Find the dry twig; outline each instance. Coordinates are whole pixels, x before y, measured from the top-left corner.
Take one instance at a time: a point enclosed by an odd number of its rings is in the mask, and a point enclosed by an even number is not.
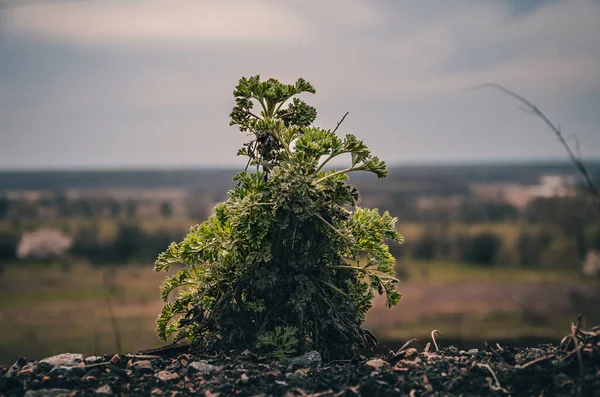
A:
[[[433,341],[436,351],[437,352],[439,350],[438,345],[435,338],[435,333],[437,333],[440,337],[441,335],[440,331],[436,329],[431,332],[431,337]]]
[[[537,116],[551,129],[558,138],[559,142],[563,145],[570,159],[574,164],[583,176],[587,184],[590,191],[594,194],[600,209],[600,191],[594,183],[591,178],[588,171],[583,162],[573,151],[562,134],[560,126],[554,125],[542,111],[522,96],[512,91],[497,83],[485,83],[472,88],[474,90],[486,88],[491,88],[496,89],[507,95],[512,97],[518,100],[525,106],[525,110],[530,114]]]
[[[333,129],[333,133],[335,133],[346,117],[349,113],[350,112],[346,112],[342,118],[337,124],[334,130]]]

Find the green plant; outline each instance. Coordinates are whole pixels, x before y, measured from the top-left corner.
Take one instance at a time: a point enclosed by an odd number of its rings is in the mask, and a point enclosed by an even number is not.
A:
[[[298,98],[298,94],[316,92],[311,84],[302,79],[289,86],[272,79],[261,81],[257,76],[241,79],[234,92],[236,104],[231,113],[231,123],[253,138],[237,153],[248,157],[248,168],[234,177],[237,184],[228,194],[227,200],[217,205],[214,214],[204,223],[194,226],[181,243],[173,243],[156,261],[155,271],[167,271],[172,264],[180,263],[185,266],[173,276],[167,278],[162,287],[162,298],[166,303],[157,321],[158,336],[162,341],[173,335],[176,340],[186,338],[201,346],[250,347],[280,327],[293,327],[297,341],[296,351],[308,343],[327,358],[348,356],[369,340],[370,333],[360,328],[376,292],[386,295],[388,307],[396,305],[401,296],[395,289],[396,280],[393,276],[394,259],[385,243],[386,239],[402,242],[403,238],[395,229],[396,220],[386,212],[380,216],[377,210],[357,207],[358,191],[347,182],[349,172],[368,171],[383,179],[388,173],[385,163],[371,154],[367,146],[352,134],[341,138],[332,131],[311,126],[316,117],[316,110]],[[330,161],[341,155],[350,156],[350,166],[339,170],[324,168]],[[169,294],[177,288],[179,293],[173,302],[168,302]],[[250,166],[257,168],[254,172],[247,172]],[[261,112],[253,110],[257,103]]]
[[[266,333],[258,337],[256,347],[260,349],[265,348],[269,349],[269,355],[274,358],[282,360],[294,353],[298,344],[298,340],[295,335],[297,333],[297,329],[291,326],[283,327],[277,326],[274,331]]]

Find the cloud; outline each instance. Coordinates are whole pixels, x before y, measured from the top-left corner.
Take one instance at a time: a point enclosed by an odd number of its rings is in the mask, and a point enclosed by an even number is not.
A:
[[[119,43],[125,41],[148,41],[157,40],[171,42],[191,40],[214,41],[262,42],[266,40],[272,43],[302,41],[309,32],[297,16],[273,2],[261,1],[205,1],[183,0],[164,1],[160,0],[131,1],[113,0],[95,1],[97,0],[47,4],[40,4],[17,6],[9,10],[12,28],[19,33],[84,44],[97,43]]]
[[[76,142],[91,143],[75,153],[43,154],[46,144],[34,161],[101,163],[108,152],[125,164],[158,161],[171,164],[228,163],[243,137],[227,127],[227,116],[232,105],[231,89],[240,77],[256,74],[291,82],[301,75],[316,86],[317,96],[306,96],[320,111],[318,125],[332,127],[347,110],[351,110],[343,131],[364,135],[374,151],[390,161],[427,159],[496,158],[516,156],[563,157],[562,150],[548,135],[539,121],[514,111],[516,104],[494,92],[467,93],[465,89],[487,81],[498,82],[525,95],[569,131],[579,132],[584,154],[600,156],[600,135],[596,134],[600,119],[593,103],[600,103],[600,2],[595,0],[539,1],[534,8],[520,9],[517,1],[486,2],[433,0],[404,2],[355,0],[225,1],[218,2],[138,0],[134,1],[81,1],[44,5],[13,6],[8,12],[10,23],[2,28],[7,33],[0,42],[0,101],[0,124],[10,127],[11,141],[0,139],[0,164],[32,161],[9,147],[27,148],[43,130],[47,140],[56,140],[56,148]],[[173,144],[170,136],[187,144],[176,153],[164,154],[160,150]],[[146,144],[143,151],[136,148],[141,140]]]

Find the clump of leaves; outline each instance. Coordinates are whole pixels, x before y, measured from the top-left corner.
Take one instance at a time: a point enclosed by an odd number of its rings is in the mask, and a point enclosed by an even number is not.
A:
[[[252,138],[237,154],[249,157],[247,169],[235,176],[236,186],[228,194],[227,200],[217,205],[214,214],[204,223],[193,227],[181,243],[174,243],[156,260],[155,271],[166,271],[175,263],[183,264],[183,268],[165,280],[161,296],[166,303],[157,321],[158,336],[162,341],[173,335],[175,340],[185,338],[198,345],[209,347],[265,347],[268,341],[283,347],[278,354],[287,355],[306,347],[318,350],[325,359],[347,357],[369,341],[370,334],[360,327],[376,293],[385,294],[388,308],[397,304],[401,296],[395,289],[396,280],[393,276],[394,261],[385,240],[404,241],[395,228],[396,219],[387,212],[357,207],[358,191],[348,183],[348,174],[355,171],[369,171],[382,178],[388,173],[385,163],[371,153],[363,141],[349,134],[342,138],[333,131],[313,126],[317,111],[296,96],[303,93],[315,93],[313,86],[302,78],[290,86],[273,79],[262,81],[256,76],[240,80],[234,91],[236,104],[231,113],[231,122]],[[349,156],[350,164],[342,169],[325,169],[330,160],[343,155]],[[286,343],[277,342],[278,329],[285,330]],[[169,303],[169,294],[177,289],[177,297]]]
[[[298,344],[298,339],[296,338],[297,328],[289,326],[283,327],[277,326],[274,331],[266,333],[258,337],[256,347],[260,349],[265,348],[270,350],[268,353],[271,357],[282,360],[294,354],[296,351]]]

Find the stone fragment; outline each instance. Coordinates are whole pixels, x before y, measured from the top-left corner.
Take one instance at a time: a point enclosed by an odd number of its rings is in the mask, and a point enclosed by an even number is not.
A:
[[[221,370],[221,367],[210,364],[199,362],[191,362],[187,367],[187,375],[192,376],[196,374],[206,375],[211,374],[220,370]]]
[[[85,358],[85,364],[88,365],[99,363],[104,361],[104,358],[101,356],[90,356]]]
[[[112,389],[110,385],[103,385],[95,390],[94,394],[97,396],[102,397],[106,397],[113,396],[114,394]]]
[[[240,378],[240,382],[243,384],[247,384],[249,380],[249,379],[248,375],[244,373],[245,374],[242,374]]]
[[[416,348],[408,348],[405,353],[404,356],[405,358],[412,359],[418,356],[419,353],[418,352]]]
[[[316,351],[310,351],[301,356],[292,358],[287,360],[288,366],[288,370],[294,370],[300,368],[311,368],[316,369],[322,365],[322,359],[320,354]]]
[[[21,355],[16,361],[9,369],[7,373],[8,377],[16,373],[20,370],[27,364],[27,360],[23,357]]]
[[[304,369],[299,369],[293,372],[290,372],[286,373],[286,379],[293,380],[298,380],[303,378],[307,376],[309,369],[307,368],[302,368]]]
[[[159,371],[155,376],[162,381],[165,382],[177,380],[179,379],[179,375],[176,373],[171,372],[164,370],[163,371]]]
[[[114,354],[110,360],[110,363],[115,365],[119,365],[121,361],[121,357],[117,354]]]
[[[154,371],[152,364],[149,360],[143,360],[135,362],[134,362],[129,366],[132,370],[137,371],[141,373],[153,373]]]
[[[382,367],[383,368],[390,365],[389,364],[388,362],[382,359],[376,358],[377,359],[372,359],[366,362],[365,364],[366,366],[371,368],[371,370],[379,371]]]
[[[473,349],[469,349],[466,353],[468,355],[472,355],[470,356],[478,354],[478,349],[474,348]]]
[[[52,367],[59,366],[72,366],[83,365],[84,361],[84,356],[81,354],[68,353],[65,353],[46,358],[40,361],[40,364],[45,363],[51,365]]]

